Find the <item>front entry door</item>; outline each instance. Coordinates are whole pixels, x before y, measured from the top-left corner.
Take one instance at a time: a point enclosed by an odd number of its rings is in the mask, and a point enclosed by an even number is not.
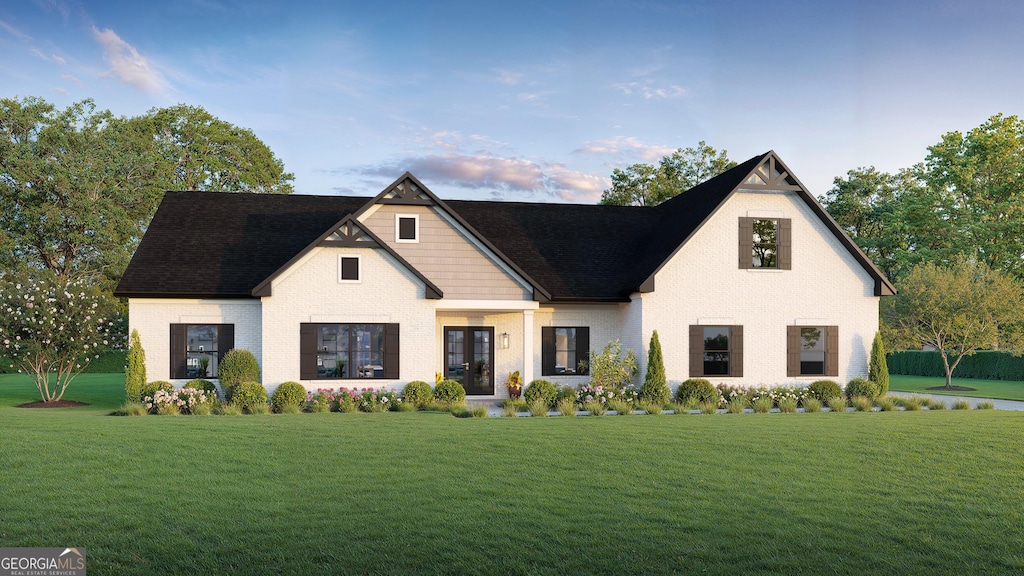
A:
[[[445,327],[445,347],[444,352],[446,363],[446,379],[458,381],[465,388],[467,395],[494,395],[493,356],[493,341],[494,331],[493,327]]]

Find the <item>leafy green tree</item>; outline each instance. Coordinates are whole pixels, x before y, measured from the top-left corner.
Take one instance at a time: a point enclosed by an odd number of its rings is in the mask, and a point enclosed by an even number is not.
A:
[[[293,176],[283,171],[283,165],[252,132],[214,118],[201,108],[180,105],[165,109],[152,109],[147,115],[132,118],[116,117],[108,111],[98,111],[92,100],[84,100],[59,111],[41,98],[29,97],[21,100],[0,99],[0,265],[7,271],[47,268],[63,278],[93,277],[109,290],[121,275],[166,189],[183,189],[290,193]]]
[[[663,405],[671,398],[671,391],[668,387],[661,346],[657,330],[653,330],[650,342],[647,371],[644,383],[639,392],[639,397],[642,402],[648,402]]]
[[[889,388],[889,370],[887,364],[885,346],[880,332],[876,332],[870,353],[868,379],[876,384],[878,388],[878,396],[883,397],[887,395]]]
[[[99,351],[111,344],[110,339],[112,302],[96,287],[82,280],[69,280],[44,269],[20,279],[10,273],[0,280],[0,336],[5,356],[11,359],[20,372],[31,374],[43,402],[61,401],[69,385],[97,355]]]
[[[127,365],[125,375],[125,383],[126,395],[129,401],[138,402],[142,400],[143,391],[147,382],[145,352],[142,346],[139,334],[137,329],[133,329],[129,341],[129,346],[127,356]]]
[[[166,180],[165,189],[268,193],[293,193],[294,174],[284,171],[283,162],[249,129],[238,127],[215,117],[201,107],[179,104],[171,107],[151,109],[145,117],[152,122],[160,161],[160,174]]]
[[[634,352],[629,349],[623,357],[621,342],[617,339],[607,343],[600,353],[591,350],[589,358],[589,369],[592,386],[602,386],[606,388],[618,389],[630,383],[638,370],[638,364]]]
[[[612,176],[612,187],[604,191],[600,200],[600,204],[618,205],[654,206],[680,194],[693,187],[737,165],[729,159],[726,150],[719,152],[701,140],[696,148],[677,149],[673,154],[663,157],[657,167],[647,164],[635,164],[623,169],[614,169]]]
[[[946,133],[939,143],[930,147],[921,177],[930,190],[940,201],[940,217],[948,221],[953,230],[954,251],[973,255],[993,268],[1024,278],[1024,211],[1021,207],[1024,203],[1024,122],[1016,116],[997,114],[964,135],[957,131]]]
[[[883,300],[883,318],[888,340],[898,349],[918,348],[926,344],[940,352],[946,374],[946,388],[952,388],[951,377],[962,358],[980,349],[1000,349],[1019,354],[1024,350],[1024,286],[1015,278],[971,257],[958,256],[947,266],[938,266],[930,262],[918,265],[898,285],[898,295]]]

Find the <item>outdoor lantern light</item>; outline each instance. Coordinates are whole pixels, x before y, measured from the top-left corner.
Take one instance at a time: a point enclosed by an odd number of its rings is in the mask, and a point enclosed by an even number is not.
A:
[[[509,333],[505,332],[501,334],[501,345],[502,349],[508,349],[509,347]]]

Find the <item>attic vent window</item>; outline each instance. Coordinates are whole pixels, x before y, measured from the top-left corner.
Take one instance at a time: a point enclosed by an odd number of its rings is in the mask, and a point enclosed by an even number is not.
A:
[[[419,219],[418,215],[402,215],[396,215],[396,242],[401,243],[417,243],[419,240]]]
[[[339,282],[346,283],[351,283],[360,282],[361,278],[360,262],[361,258],[358,256],[339,256]]]

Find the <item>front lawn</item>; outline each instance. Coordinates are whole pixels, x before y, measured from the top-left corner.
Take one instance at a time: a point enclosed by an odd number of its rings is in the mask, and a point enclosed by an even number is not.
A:
[[[33,400],[16,380],[0,376],[0,546],[86,546],[91,574],[283,574],[508,573],[512,574],[823,573],[1018,573],[1024,569],[1024,494],[1023,412],[969,411],[457,419],[443,413],[317,414],[252,416],[106,417],[116,381],[74,384],[68,398],[95,402],[93,407],[66,409],[16,409],[10,405]]]
[[[975,388],[975,391],[963,391],[929,390],[928,388],[939,386],[945,386],[945,379],[941,377],[935,377],[900,375],[890,375],[890,390],[905,392],[987,398],[1024,401],[1024,382],[1018,381],[970,379],[953,378],[952,385]]]

